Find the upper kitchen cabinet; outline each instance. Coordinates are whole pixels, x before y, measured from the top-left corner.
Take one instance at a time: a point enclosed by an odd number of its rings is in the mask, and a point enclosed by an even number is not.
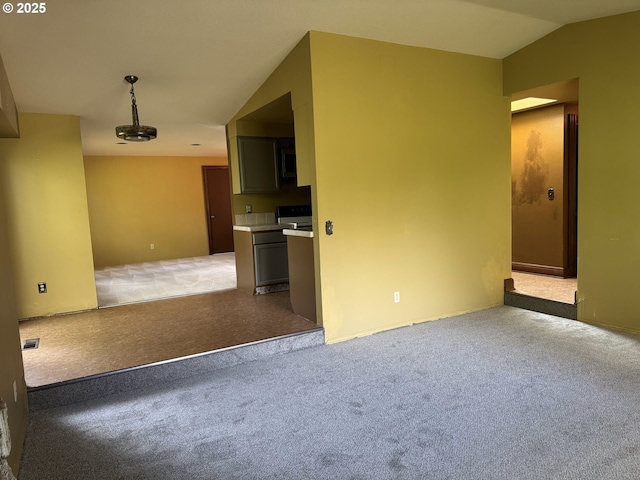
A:
[[[280,190],[280,181],[278,156],[279,150],[278,139],[269,137],[259,137],[237,136],[240,180],[241,193],[272,193]]]

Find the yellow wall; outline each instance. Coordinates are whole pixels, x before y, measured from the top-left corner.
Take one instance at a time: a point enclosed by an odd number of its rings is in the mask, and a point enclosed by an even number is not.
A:
[[[33,114],[19,114],[21,139],[0,139],[0,180],[7,208],[6,224],[13,263],[14,283],[17,309],[20,319],[95,308],[97,304],[93,267],[81,142],[79,118],[74,116]],[[48,294],[38,294],[37,282],[47,282]]]
[[[27,399],[18,327],[18,316],[15,304],[10,252],[6,227],[7,219],[5,212],[4,191],[0,191],[0,398],[7,403],[12,444],[12,450],[9,462],[13,470],[17,474],[27,423]],[[14,398],[14,381],[18,391],[17,402]]]
[[[233,208],[235,214],[244,214],[246,204],[252,204],[252,213],[266,213],[275,212],[275,207],[281,205],[307,205],[311,204],[311,195],[309,187],[297,187],[294,183],[282,185],[279,193],[265,194],[233,194]]]
[[[640,129],[640,64],[635,53],[640,45],[640,11],[566,26],[504,59],[504,93],[509,94],[579,76],[580,86],[580,116],[578,194],[578,318],[583,321],[640,331],[640,306],[633,301],[636,295],[640,268],[640,203],[638,147],[638,133]]]
[[[503,281],[510,276],[511,253],[510,230],[510,115],[508,99],[501,95],[501,62],[497,60],[334,35],[312,32],[311,41],[318,217],[320,226],[330,219],[334,225],[334,236],[318,232],[320,259],[323,322],[329,342],[423,321],[503,304]],[[394,303],[394,291],[400,291],[401,303]]]
[[[95,268],[133,263],[209,255],[202,171],[202,165],[227,165],[227,158],[199,157],[132,157],[87,156],[84,161]],[[154,243],[154,249],[149,248]]]
[[[291,90],[300,181],[310,184],[314,211],[316,278],[319,317],[329,343],[417,322],[502,304],[504,279],[510,276],[510,116],[508,99],[501,95],[501,61],[313,32],[309,33],[229,124],[229,136],[233,138],[237,120]],[[335,235],[325,236],[324,225],[328,219],[335,223]],[[401,303],[393,303],[393,292],[400,291]]]
[[[293,111],[295,131],[297,173],[297,185],[313,185],[315,172],[313,140],[313,120],[311,100],[311,78],[309,42],[309,35],[306,35],[234,117],[227,126],[227,133],[229,144],[229,153],[232,178],[232,190],[234,194],[240,194],[240,184],[237,145],[237,135],[253,134],[251,129],[254,125],[243,122],[242,118],[264,106],[291,92],[291,104]]]
[[[565,132],[564,105],[552,106],[514,114],[512,118],[512,141],[511,145],[512,167],[512,250],[513,262],[538,266],[553,267],[560,272],[564,265],[563,235],[564,221],[564,158]],[[554,188],[554,200],[548,200],[548,188]]]

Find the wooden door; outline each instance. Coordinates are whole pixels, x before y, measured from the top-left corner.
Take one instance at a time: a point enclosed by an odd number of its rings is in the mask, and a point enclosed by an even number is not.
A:
[[[228,252],[234,251],[232,213],[229,170],[227,166],[202,166],[203,175],[209,242],[209,254]]]

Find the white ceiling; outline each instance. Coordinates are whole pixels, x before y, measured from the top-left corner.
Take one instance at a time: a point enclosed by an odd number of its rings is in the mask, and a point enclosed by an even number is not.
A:
[[[84,154],[91,155],[159,155],[226,156],[224,126],[309,29],[496,58],[502,58],[565,24],[640,9],[640,0],[363,0],[56,0],[45,3],[47,12],[39,14],[0,13],[0,50],[19,112],[75,114],[81,117]],[[135,86],[141,123],[158,128],[158,138],[150,142],[119,145],[113,127],[131,122],[129,86],[122,78],[130,73],[141,77]]]

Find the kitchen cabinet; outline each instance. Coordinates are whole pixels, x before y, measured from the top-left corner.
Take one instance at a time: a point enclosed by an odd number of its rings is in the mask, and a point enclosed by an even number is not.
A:
[[[257,232],[234,230],[235,257],[236,263],[237,288],[253,294],[281,290],[286,287],[289,280],[287,246],[286,239],[282,233],[282,228],[275,230]]]
[[[248,137],[242,136],[237,138],[241,193],[272,193],[280,190],[280,173],[278,167],[279,146],[278,138],[272,137]]]

